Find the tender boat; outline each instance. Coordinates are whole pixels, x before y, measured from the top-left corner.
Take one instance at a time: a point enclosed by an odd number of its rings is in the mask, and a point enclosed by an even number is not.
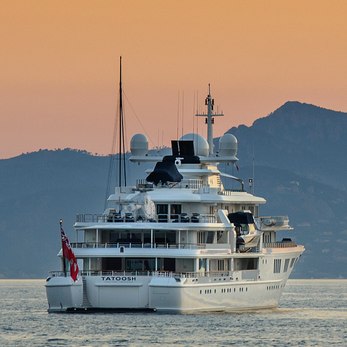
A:
[[[148,310],[164,312],[231,311],[252,310],[277,307],[288,278],[304,249],[289,238],[278,240],[276,236],[277,231],[292,230],[287,216],[260,216],[260,206],[266,203],[265,199],[246,191],[242,179],[219,171],[218,164],[225,163],[236,165],[238,140],[229,132],[220,138],[218,150],[214,151],[213,136],[214,117],[219,115],[213,112],[213,101],[210,90],[206,99],[207,113],[203,115],[207,125],[207,140],[198,134],[187,134],[172,143],[172,154],[165,156],[154,155],[149,151],[146,135],[135,134],[131,140],[131,163],[154,163],[154,168],[132,186],[119,185],[109,197],[107,209],[101,214],[78,215],[74,226],[77,242],[69,243],[66,237],[58,255],[64,261],[66,257],[74,267],[72,278],[64,265],[63,270],[51,272],[46,283],[49,312],[112,310]],[[221,178],[234,181],[235,189],[225,189]],[[76,277],[76,262],[80,270]]]

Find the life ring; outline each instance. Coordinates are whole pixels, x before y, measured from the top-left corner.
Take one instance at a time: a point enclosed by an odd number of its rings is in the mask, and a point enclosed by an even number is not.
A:
[[[181,166],[181,158],[176,158],[175,163],[176,166]]]

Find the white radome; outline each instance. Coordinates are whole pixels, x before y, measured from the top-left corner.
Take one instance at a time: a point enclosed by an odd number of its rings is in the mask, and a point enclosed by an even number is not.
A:
[[[143,134],[134,134],[130,142],[130,147],[132,155],[137,156],[142,156],[147,154],[148,152],[148,141],[147,137]]]
[[[238,147],[238,143],[237,138],[233,135],[229,133],[226,133],[220,138],[219,143],[219,155],[222,156],[235,156],[237,155]]]

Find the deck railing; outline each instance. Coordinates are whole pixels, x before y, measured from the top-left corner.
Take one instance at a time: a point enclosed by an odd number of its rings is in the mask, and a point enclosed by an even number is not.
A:
[[[153,248],[156,249],[188,249],[192,250],[197,249],[213,249],[214,244],[198,243],[153,243],[125,242],[108,242],[104,243],[96,242],[71,242],[71,247],[76,249],[89,248],[120,248],[145,249]],[[279,242],[263,242],[263,248],[288,248],[297,247],[296,243],[292,241],[283,241]],[[258,248],[255,252],[259,252]],[[221,245],[215,244],[219,246]]]
[[[202,214],[194,213],[190,216],[186,214],[160,214],[156,215],[154,219],[148,219],[140,217],[136,220],[136,222],[145,223],[209,223],[217,223],[217,218],[212,214]],[[124,223],[135,223],[134,216],[129,214],[122,216],[115,214],[111,215],[97,214],[77,214],[76,217],[76,223],[115,223],[119,222]]]
[[[118,277],[141,276],[152,276],[163,277],[186,278],[200,278],[204,277],[221,278],[226,278],[238,280],[241,279],[240,271],[234,271],[236,272],[228,271],[221,271],[199,272],[191,272],[181,273],[166,271],[106,271],[91,270],[87,271],[80,271],[79,276],[111,276]],[[51,271],[50,274],[51,277],[64,277],[70,276],[69,271],[65,272],[61,271]],[[243,270],[247,273],[248,270]],[[247,277],[242,279],[247,280]]]
[[[173,187],[176,188],[196,189],[200,189],[200,188],[205,186],[208,187],[204,182],[202,179],[183,179],[181,182],[175,183]],[[140,179],[136,181],[136,189],[143,190],[152,190],[154,187],[153,183],[149,183],[145,180],[144,179]],[[161,186],[159,185],[155,187],[157,188],[161,188]],[[162,186],[165,188],[168,186]]]
[[[295,242],[291,241],[282,241],[278,242],[264,242],[263,244],[263,248],[284,248],[293,247],[297,247],[297,244]]]
[[[180,182],[176,183],[171,187],[178,188],[188,189],[199,190],[200,188],[211,189],[210,185],[206,184],[203,179],[184,179]],[[153,190],[154,188],[154,187],[153,183],[149,183],[144,179],[138,179],[136,182],[136,189],[141,190]],[[236,188],[232,189],[219,190],[217,194],[226,195],[232,195],[234,191],[235,192],[241,192],[245,190],[241,188],[237,189]],[[156,188],[161,188],[160,184]],[[168,186],[162,186],[165,188]],[[220,189],[220,185],[219,183],[219,187]]]
[[[126,243],[120,242],[114,243],[110,242],[108,243],[86,242],[72,242],[70,247],[79,249],[82,248],[122,248],[120,247],[129,248],[154,248],[177,249],[206,249],[206,244],[190,243],[180,243],[176,244],[164,243],[135,243],[137,242],[130,243]]]
[[[217,193],[220,195],[228,196],[232,196],[235,192],[244,192],[244,190],[242,189],[229,189],[225,190],[221,190]]]

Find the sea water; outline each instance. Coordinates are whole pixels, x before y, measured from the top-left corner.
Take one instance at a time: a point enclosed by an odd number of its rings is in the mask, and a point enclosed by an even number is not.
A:
[[[44,284],[45,280],[0,280],[0,346],[144,346],[153,345],[168,346],[174,344],[178,346],[347,346],[347,280],[289,280],[278,309],[239,313],[220,313],[186,314],[130,313],[48,314]]]

